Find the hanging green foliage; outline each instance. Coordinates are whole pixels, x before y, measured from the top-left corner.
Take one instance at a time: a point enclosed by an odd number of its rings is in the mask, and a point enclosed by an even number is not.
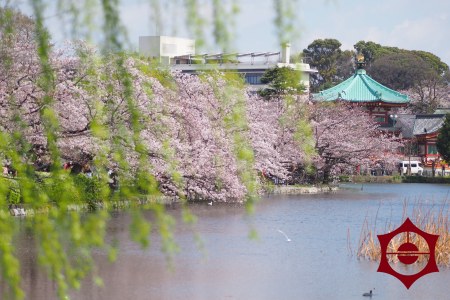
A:
[[[65,24],[72,24],[69,34],[89,40],[102,36],[101,53],[87,43],[75,41],[62,50],[54,48],[44,21],[50,1],[30,0],[32,19],[9,7],[0,8],[0,63],[2,82],[0,86],[2,108],[0,126],[0,156],[7,174],[0,178],[0,262],[1,278],[7,287],[2,293],[6,299],[26,299],[21,287],[19,262],[14,251],[14,242],[17,226],[10,215],[14,205],[27,212],[26,226],[33,234],[39,262],[56,285],[59,299],[67,299],[70,290],[79,288],[83,279],[93,271],[95,284],[101,285],[103,281],[95,275],[95,263],[91,255],[95,249],[103,249],[113,261],[117,256],[117,245],[108,245],[104,239],[111,208],[123,207],[129,209],[131,217],[130,237],[144,248],[150,246],[150,233],[153,228],[161,235],[164,251],[169,258],[179,250],[174,238],[174,219],[166,213],[164,202],[174,198],[182,203],[184,222],[193,224],[196,218],[189,211],[188,200],[245,201],[248,212],[252,212],[260,190],[255,161],[255,152],[249,136],[248,106],[249,97],[241,80],[229,74],[210,73],[204,80],[169,72],[155,63],[128,53],[128,36],[121,21],[119,0],[56,1],[57,14]],[[212,41],[224,51],[232,50],[234,16],[239,12],[238,1],[223,2],[211,0],[212,20],[205,16],[198,0],[185,0],[184,4],[189,29],[197,39],[199,48],[206,43],[205,23],[213,22]],[[283,1],[282,7],[278,6],[276,22],[282,42],[294,31],[291,11],[295,1]],[[150,210],[154,216],[152,223],[144,218],[142,209]],[[159,1],[149,1],[150,8],[158,9]],[[86,208],[92,213],[79,213]],[[101,14],[101,23],[95,19]]]

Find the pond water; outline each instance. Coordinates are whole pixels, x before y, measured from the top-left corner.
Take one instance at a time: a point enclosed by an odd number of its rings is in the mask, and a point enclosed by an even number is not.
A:
[[[236,204],[191,204],[191,210],[199,218],[194,230],[179,221],[175,235],[181,250],[173,259],[173,269],[169,268],[158,237],[153,234],[151,247],[145,251],[129,240],[128,233],[129,216],[124,212],[114,214],[108,228],[108,237],[118,239],[120,243],[120,253],[116,262],[112,264],[108,262],[106,253],[100,252],[95,254],[99,274],[103,279],[105,287],[98,287],[87,279],[80,291],[72,292],[72,299],[259,299],[362,299],[363,293],[375,288],[374,295],[377,299],[448,299],[450,294],[450,269],[441,267],[439,273],[430,274],[418,280],[409,290],[397,279],[389,275],[377,272],[378,263],[357,259],[353,253],[357,248],[362,226],[366,218],[372,225],[375,219],[382,234],[385,224],[390,221],[400,226],[405,200],[409,212],[418,200],[424,208],[439,209],[444,201],[450,200],[450,186],[426,184],[346,184],[337,192],[329,194],[288,196],[267,196],[257,204],[256,213],[251,217],[246,216],[244,207]],[[55,286],[36,268],[35,259],[24,251],[22,276],[28,299],[55,299]],[[193,234],[198,232],[205,246],[199,249]],[[167,209],[180,220],[180,209],[175,206]],[[255,228],[259,239],[253,240],[248,237],[251,228]],[[280,231],[286,234],[290,243]]]

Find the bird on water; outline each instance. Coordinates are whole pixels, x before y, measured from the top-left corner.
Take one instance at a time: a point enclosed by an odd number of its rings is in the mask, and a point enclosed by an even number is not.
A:
[[[373,293],[372,294],[372,290],[370,290],[369,293],[364,293],[363,296],[368,297],[372,297]]]
[[[281,230],[279,228],[277,231],[281,233],[285,237],[287,242],[290,242],[292,240],[287,236],[288,235]]]

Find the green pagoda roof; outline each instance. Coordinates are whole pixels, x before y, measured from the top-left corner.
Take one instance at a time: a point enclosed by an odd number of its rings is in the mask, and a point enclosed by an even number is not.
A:
[[[313,94],[313,100],[318,101],[331,101],[342,100],[350,102],[382,102],[392,104],[405,104],[410,102],[407,95],[400,93],[382,85],[367,75],[365,69],[357,69],[354,75],[341,83],[333,87],[315,94]]]

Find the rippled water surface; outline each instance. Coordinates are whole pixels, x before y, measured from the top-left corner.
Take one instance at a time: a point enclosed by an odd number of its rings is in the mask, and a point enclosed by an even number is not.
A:
[[[409,213],[413,206],[420,202],[423,209],[440,209],[446,200],[450,200],[450,186],[425,184],[350,184],[341,186],[341,190],[331,194],[265,197],[257,206],[255,215],[247,217],[242,206],[234,204],[191,204],[191,210],[199,218],[194,230],[188,228],[179,221],[175,235],[181,250],[173,259],[173,269],[169,267],[164,255],[160,250],[160,239],[153,235],[150,249],[142,250],[128,239],[128,215],[124,212],[114,214],[108,229],[108,240],[117,239],[120,243],[120,252],[117,263],[109,263],[105,253],[97,252],[98,274],[104,279],[104,287],[98,287],[87,279],[80,291],[72,292],[72,299],[282,299],[362,299],[362,293],[374,288],[374,299],[450,299],[450,270],[442,267],[439,273],[434,273],[421,278],[408,290],[395,277],[377,272],[378,264],[374,262],[360,261],[352,254],[357,247],[361,228],[366,218],[372,224],[377,217],[377,226],[382,230],[389,221],[399,226],[406,201]],[[26,250],[28,237],[22,236],[20,243],[23,267],[23,282],[29,299],[55,299],[55,287],[36,266],[35,258]],[[257,228],[258,240],[252,240],[247,237],[251,228]],[[204,244],[203,248],[199,248],[193,233],[199,233]],[[177,207],[170,207],[169,212],[179,219],[180,211]],[[290,243],[279,230],[286,234]]]

